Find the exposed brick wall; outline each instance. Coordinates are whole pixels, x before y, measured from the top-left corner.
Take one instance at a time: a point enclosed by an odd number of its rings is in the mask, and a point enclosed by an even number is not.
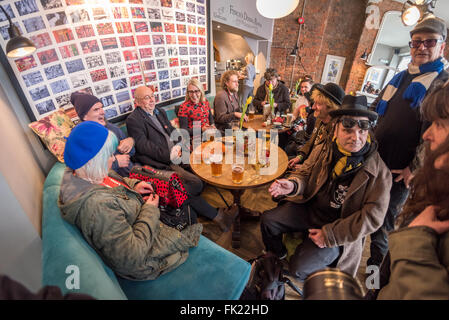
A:
[[[346,92],[355,92],[361,89],[365,75],[366,71],[369,67],[365,63],[364,61],[358,58],[363,54],[365,48],[369,54],[372,50],[378,31],[377,29],[370,30],[363,26],[363,29],[357,49],[353,63],[350,73],[349,78],[346,85]],[[389,11],[401,11],[403,4],[397,2],[392,0],[384,0],[377,4],[379,8],[381,20],[384,14]],[[446,46],[444,55],[447,59],[449,56],[449,38],[446,42]]]
[[[354,59],[347,83],[345,88],[346,92],[355,92],[361,89],[365,75],[366,71],[369,67],[364,63],[366,62],[359,58],[363,53],[366,49],[368,54],[371,52],[379,29],[370,29],[366,28],[363,23],[363,28],[358,46],[355,55],[356,59]],[[375,5],[379,6],[380,17],[380,23],[384,14],[388,11],[401,11],[403,4],[397,2],[392,0],[384,0]]]
[[[346,57],[345,64],[339,84],[344,88],[346,93],[360,91],[366,71],[369,67],[360,58],[366,48],[368,55],[372,50],[378,29],[367,29],[364,24],[367,16],[365,12],[368,5],[368,0],[307,0],[304,13],[305,23],[301,31],[299,55],[303,66],[297,60],[292,74],[294,58],[288,56],[297,41],[299,26],[296,19],[301,16],[304,0],[302,0],[295,11],[290,16],[275,20],[270,61],[270,67],[276,68],[288,87],[292,78],[292,88],[297,79],[305,74],[310,74],[315,81],[320,81],[327,54]],[[388,11],[401,11],[403,4],[392,0],[384,0],[376,4],[379,8],[381,22],[383,15]],[[449,57],[449,38],[446,44],[445,57]]]
[[[299,55],[304,69],[297,59],[292,75],[292,70],[294,61],[293,57],[288,56],[297,40],[299,27],[296,19],[301,16],[304,0],[302,0],[295,11],[288,16],[275,21],[270,62],[270,67],[276,68],[288,87],[292,78],[292,87],[298,78],[306,73],[312,75],[313,79],[320,82],[327,54],[346,57],[345,65],[339,82],[344,88],[348,79],[364,23],[367,0],[307,0],[304,12],[305,23],[301,31]]]

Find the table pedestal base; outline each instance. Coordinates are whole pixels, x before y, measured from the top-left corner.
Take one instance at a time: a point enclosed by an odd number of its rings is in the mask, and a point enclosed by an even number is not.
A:
[[[261,215],[242,207],[241,204],[241,196],[245,190],[243,189],[232,189],[231,192],[234,198],[234,202],[237,206],[238,213],[233,225],[232,240],[232,247],[236,249],[240,248],[240,242],[241,238],[240,234],[241,230],[241,219],[246,217],[250,218],[254,218],[258,219]]]

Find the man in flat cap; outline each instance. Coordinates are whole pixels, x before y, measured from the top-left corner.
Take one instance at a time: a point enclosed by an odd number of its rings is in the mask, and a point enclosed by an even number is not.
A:
[[[367,265],[380,265],[388,250],[387,232],[394,230],[394,222],[409,194],[409,182],[413,176],[412,172],[420,165],[417,155],[417,149],[421,142],[422,135],[428,126],[420,117],[420,104],[428,93],[439,83],[448,79],[449,75],[445,70],[447,66],[447,62],[443,57],[447,35],[447,27],[441,19],[434,17],[429,17],[416,25],[410,33],[412,39],[409,43],[412,60],[407,69],[395,75],[371,106],[379,114],[379,121],[374,133],[379,144],[378,151],[381,157],[393,174],[393,183],[390,195],[390,201],[383,226],[371,236],[371,256],[368,260]]]

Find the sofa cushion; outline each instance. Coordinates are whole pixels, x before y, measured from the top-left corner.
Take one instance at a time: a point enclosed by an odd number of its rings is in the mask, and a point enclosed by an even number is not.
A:
[[[59,109],[50,115],[39,120],[31,123],[30,122],[29,126],[42,140],[50,151],[60,162],[64,162],[63,156],[65,145],[66,140],[65,139],[70,133],[72,129],[75,125],[70,118],[63,109]]]
[[[201,236],[198,246],[189,250],[189,256],[186,262],[171,272],[161,276],[155,281],[135,282],[119,278],[119,281],[123,290],[129,299],[164,300],[235,300],[239,298],[248,281],[251,268],[250,264],[244,260],[214,243],[205,237]]]

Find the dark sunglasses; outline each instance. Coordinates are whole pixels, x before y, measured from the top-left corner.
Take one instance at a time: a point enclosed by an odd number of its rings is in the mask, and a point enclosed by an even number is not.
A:
[[[424,47],[429,48],[435,47],[437,43],[441,43],[444,41],[440,39],[427,39],[425,40],[411,40],[409,43],[409,47],[412,48],[418,48],[422,45],[420,44],[424,44]]]
[[[190,94],[198,94],[202,91],[198,90],[188,90],[187,92]]]
[[[350,118],[343,118],[338,122],[341,122],[343,127],[347,129],[351,129],[352,128],[357,124],[360,129],[364,130],[368,130],[374,126],[374,124],[372,121],[368,120],[357,120]]]

